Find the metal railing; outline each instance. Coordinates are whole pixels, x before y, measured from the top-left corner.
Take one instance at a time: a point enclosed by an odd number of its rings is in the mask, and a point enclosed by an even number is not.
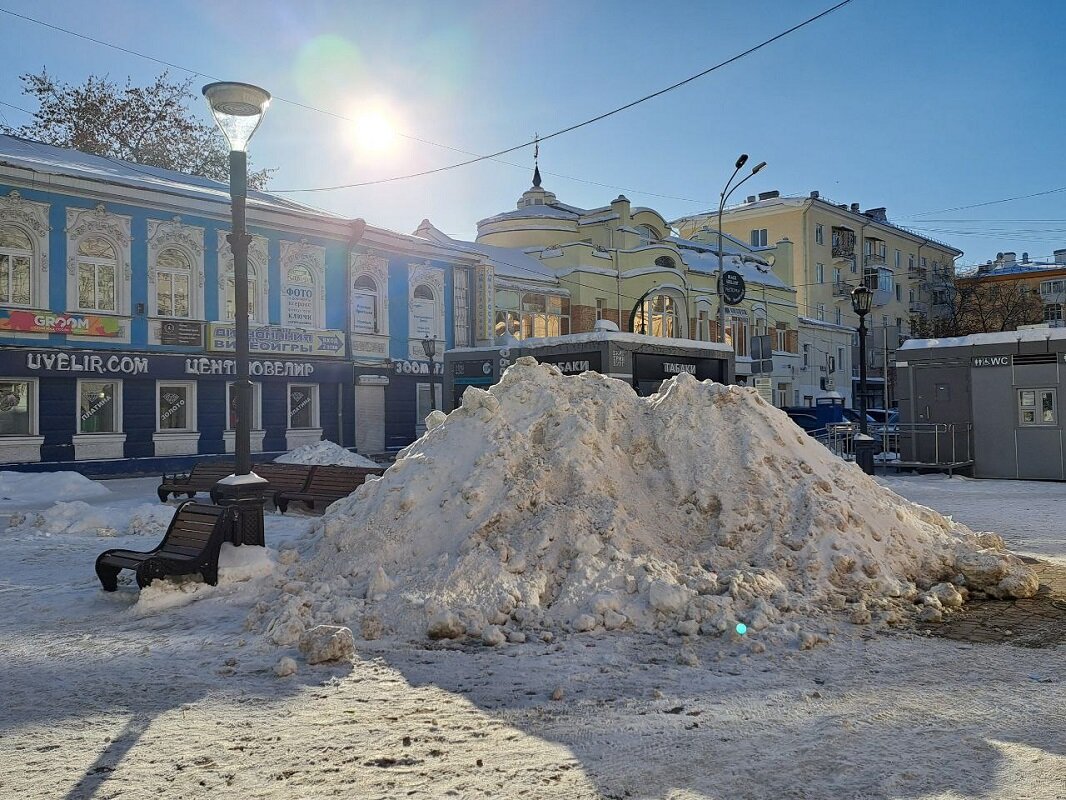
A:
[[[972,465],[972,423],[902,423],[883,426],[874,424],[869,426],[871,436],[878,440],[879,448],[875,460],[878,465],[921,467],[950,470]],[[840,457],[849,461],[854,460],[854,437],[859,431],[859,425],[851,423],[828,424],[815,438]]]

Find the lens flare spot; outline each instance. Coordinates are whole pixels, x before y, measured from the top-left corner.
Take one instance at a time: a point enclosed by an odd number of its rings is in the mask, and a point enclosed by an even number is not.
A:
[[[743,623],[737,623],[735,629],[737,634],[741,636],[745,635],[747,631],[747,626]]]
[[[372,153],[384,153],[394,149],[398,137],[395,125],[390,115],[378,108],[361,112],[355,116],[352,128],[355,143],[360,150]]]

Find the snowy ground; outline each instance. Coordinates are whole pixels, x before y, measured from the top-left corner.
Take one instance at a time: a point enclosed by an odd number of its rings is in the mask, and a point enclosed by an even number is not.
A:
[[[353,666],[307,667],[287,679],[273,676],[281,652],[243,629],[258,592],[254,569],[232,574],[218,586],[156,592],[146,611],[128,584],[112,596],[101,592],[92,568],[96,554],[112,546],[146,549],[158,542],[158,533],[129,533],[128,519],[154,498],[154,480],[109,481],[110,495],[81,497],[106,523],[98,526],[26,525],[1,531],[0,614],[0,798],[180,798],[461,797],[522,798],[951,798],[1066,798],[1066,652],[979,645],[901,634],[848,638],[814,650],[752,654],[749,643],[699,637],[696,667],[679,664],[680,641],[610,634],[579,635],[556,644],[426,647],[400,642],[361,642]],[[981,530],[996,530],[1020,551],[1066,559],[1066,520],[1063,485],[905,477],[884,479],[896,491]],[[311,518],[267,515],[269,547],[298,534]],[[0,515],[52,506],[54,495],[38,502],[0,500]]]

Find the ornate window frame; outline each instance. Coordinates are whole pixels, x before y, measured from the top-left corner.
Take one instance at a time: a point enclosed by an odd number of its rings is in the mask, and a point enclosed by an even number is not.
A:
[[[289,321],[286,315],[286,291],[290,284],[288,277],[290,269],[297,267],[304,267],[310,272],[312,279],[312,314],[313,318],[310,328],[325,329],[325,247],[309,244],[305,238],[297,242],[287,241],[280,241],[281,317],[281,325],[292,327],[304,327],[302,323]]]
[[[250,324],[261,325],[268,325],[269,269],[268,244],[266,237],[253,235],[249,244],[248,262],[249,276],[254,274],[256,281],[256,291],[249,295],[249,312]],[[229,230],[217,230],[218,275],[217,284],[218,309],[217,313],[218,321],[233,322],[225,318],[226,292],[227,278],[233,275],[233,255],[227,238]]]
[[[433,293],[433,312],[432,337],[440,343],[436,351],[443,353],[446,336],[444,311],[445,289],[445,269],[424,264],[410,264],[408,268],[408,359],[422,361],[426,359],[421,337],[417,335],[415,313],[415,291],[423,285]]]
[[[0,197],[0,225],[15,227],[28,236],[32,244],[30,288],[31,292],[30,308],[49,309],[48,254],[49,233],[51,229],[48,223],[50,204],[24,200],[19,191],[13,190],[5,197]]]
[[[148,220],[148,285],[149,316],[158,318],[158,257],[164,250],[173,249],[179,251],[187,258],[191,266],[190,285],[190,308],[188,317],[166,317],[172,319],[204,320],[204,309],[204,230],[200,227],[181,224],[181,216],[176,216],[171,220]]]
[[[377,253],[352,253],[349,263],[349,325],[351,350],[353,354],[378,359],[387,359],[389,355],[389,294],[388,290],[389,272],[389,261],[387,256]],[[356,295],[365,293],[356,291],[355,283],[365,276],[375,284],[376,307],[376,332],[358,331],[356,325]]]
[[[99,203],[92,209],[70,208],[66,209],[67,275],[67,309],[73,313],[93,313],[130,316],[131,250],[131,217],[107,212],[105,204]],[[113,247],[116,257],[115,294],[115,310],[99,311],[78,309],[78,250],[82,241],[90,237],[104,239]]]

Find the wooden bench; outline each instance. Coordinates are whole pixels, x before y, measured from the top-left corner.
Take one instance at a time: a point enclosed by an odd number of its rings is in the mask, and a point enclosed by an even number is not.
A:
[[[104,590],[109,592],[117,590],[117,576],[122,569],[134,569],[138,586],[142,588],[150,584],[152,580],[170,575],[201,574],[206,583],[216,586],[218,577],[218,563],[220,548],[231,526],[231,512],[227,508],[186,500],[179,505],[161,543],[153,551],[145,552],[116,549],[106,551],[97,558],[95,568]]]
[[[161,502],[166,502],[170,493],[176,497],[184,493],[190,499],[200,492],[210,492],[211,488],[221,479],[233,473],[236,466],[231,462],[198,462],[189,472],[170,475],[163,474],[161,485],[156,489]]]
[[[299,492],[303,490],[314,469],[314,465],[293,464],[271,462],[253,466],[253,471],[269,482],[269,487],[264,491],[264,495],[276,505],[276,497],[279,492]]]
[[[385,470],[380,468],[329,466],[315,466],[305,484],[299,491],[282,491],[275,494],[274,501],[277,507],[282,513],[286,512],[290,502],[298,501],[304,503],[309,510],[314,511],[317,505],[324,507],[341,498],[348,496],[364,483],[368,475],[383,475]]]

